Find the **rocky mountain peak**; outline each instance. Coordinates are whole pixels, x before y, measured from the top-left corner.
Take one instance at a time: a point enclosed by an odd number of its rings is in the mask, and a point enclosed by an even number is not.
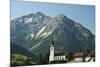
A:
[[[68,19],[66,18],[68,17],[63,14],[59,14],[54,18],[57,20],[62,21],[66,19]]]
[[[41,12],[36,12],[36,14],[34,15],[41,16],[46,16]]]

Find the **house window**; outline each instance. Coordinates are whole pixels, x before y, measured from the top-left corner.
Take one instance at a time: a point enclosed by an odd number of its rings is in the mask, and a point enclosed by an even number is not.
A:
[[[55,57],[55,60],[57,60],[57,57]]]
[[[60,60],[62,60],[62,58],[64,57],[60,56]]]
[[[62,55],[62,60],[64,60],[64,57]]]
[[[58,56],[56,57],[57,59],[58,61]]]
[[[59,56],[57,56],[57,60],[59,60]]]

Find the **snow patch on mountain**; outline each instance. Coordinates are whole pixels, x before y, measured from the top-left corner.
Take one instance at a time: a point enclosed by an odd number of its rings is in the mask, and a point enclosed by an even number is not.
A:
[[[31,23],[33,19],[32,17],[30,18],[25,18],[25,23]]]
[[[28,50],[31,51],[35,48],[39,47],[39,46],[42,42],[41,40],[40,42]]]
[[[44,30],[46,27],[44,27],[37,33],[36,37],[40,35]]]
[[[46,38],[54,31],[49,31],[51,32],[44,32],[40,37]]]

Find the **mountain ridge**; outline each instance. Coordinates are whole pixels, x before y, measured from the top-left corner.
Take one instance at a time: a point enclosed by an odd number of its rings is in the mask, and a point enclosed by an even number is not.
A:
[[[14,41],[16,43],[22,44],[22,46],[28,50],[33,54],[38,56],[38,55],[42,53],[45,54],[49,52],[49,49],[51,42],[52,37],[54,40],[55,46],[55,50],[57,51],[62,50],[60,51],[64,50],[66,53],[71,52],[76,52],[80,50],[85,51],[88,49],[91,50],[95,48],[95,35],[90,32],[92,31],[90,31],[86,28],[81,25],[81,24],[74,21],[70,19],[66,16],[63,14],[59,14],[55,17],[52,18],[52,17],[47,16],[44,14],[40,12],[35,13],[37,14],[32,14],[26,15],[26,17],[28,16],[28,19],[26,20],[29,20],[30,16],[32,17],[31,22],[32,23],[28,22],[27,24],[25,20],[24,20],[20,22],[19,21],[24,18],[24,19],[26,18],[22,16],[22,19],[20,16],[19,20],[18,20],[14,19],[12,22],[11,20],[11,41]],[[17,21],[13,21],[15,20],[16,20]],[[32,16],[34,15],[34,17]]]

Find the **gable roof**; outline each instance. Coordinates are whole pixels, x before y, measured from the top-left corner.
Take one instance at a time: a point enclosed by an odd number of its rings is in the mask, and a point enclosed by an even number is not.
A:
[[[84,55],[84,53],[82,52],[78,52],[74,54],[75,59],[76,58],[79,57],[83,57]]]
[[[65,55],[65,52],[63,51],[59,51],[61,52],[55,52],[54,55],[56,56],[60,56]]]

